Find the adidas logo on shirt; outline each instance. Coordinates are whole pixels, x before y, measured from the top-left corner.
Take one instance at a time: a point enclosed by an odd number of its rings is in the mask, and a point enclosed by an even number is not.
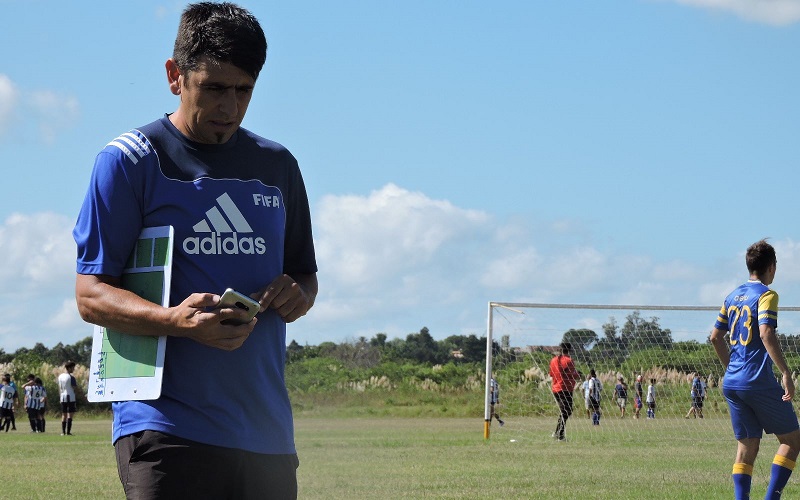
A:
[[[200,235],[187,238],[183,240],[183,249],[187,254],[200,255],[222,255],[255,254],[262,255],[266,253],[266,241],[262,237],[242,236],[254,231],[228,194],[224,193],[216,199],[217,205],[206,211],[206,217],[193,226],[193,230]]]

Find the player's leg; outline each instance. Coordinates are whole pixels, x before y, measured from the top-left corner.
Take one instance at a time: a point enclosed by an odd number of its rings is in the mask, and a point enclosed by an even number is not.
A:
[[[559,408],[559,418],[557,424],[556,431],[553,436],[554,437],[559,440],[565,440],[565,435],[566,423],[572,412],[572,392],[561,391],[553,394],[556,400]]]
[[[38,427],[36,422],[38,414],[38,410],[32,408],[28,408],[27,411],[28,416],[31,429],[31,432],[38,432]]]
[[[766,499],[779,499],[783,490],[792,474],[800,449],[800,429],[791,401],[782,401],[777,398],[779,390],[775,392],[771,406],[765,402],[763,406],[770,406],[766,408],[760,408],[759,416],[766,422],[764,426],[766,432],[775,434],[780,444],[771,467],[770,482],[767,489]]]
[[[61,402],[61,426],[62,430],[61,435],[66,435],[67,411],[68,413],[68,403],[64,402]]]
[[[752,480],[753,465],[759,450],[761,438],[743,438],[738,440],[736,456],[732,471],[732,478],[734,485],[735,500],[749,500]]]

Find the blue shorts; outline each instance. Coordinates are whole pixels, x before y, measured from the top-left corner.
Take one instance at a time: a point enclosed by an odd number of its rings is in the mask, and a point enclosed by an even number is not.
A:
[[[770,389],[746,390],[722,389],[729,406],[734,434],[737,440],[748,438],[762,438],[763,433],[780,435],[790,433],[800,428],[791,401],[785,401],[781,399],[784,393],[782,387],[778,386]]]

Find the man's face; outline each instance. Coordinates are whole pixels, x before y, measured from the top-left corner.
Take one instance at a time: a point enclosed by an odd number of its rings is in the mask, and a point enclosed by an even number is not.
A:
[[[192,141],[207,144],[222,144],[228,141],[238,129],[244,117],[251,98],[255,80],[247,73],[230,63],[219,63],[204,57],[197,69],[186,74],[181,73],[179,78],[181,102],[179,108],[171,117],[176,127]]]

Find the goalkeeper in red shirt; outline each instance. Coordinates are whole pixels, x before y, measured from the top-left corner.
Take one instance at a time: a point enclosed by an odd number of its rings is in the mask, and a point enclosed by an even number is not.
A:
[[[554,397],[558,405],[560,413],[556,429],[552,436],[559,441],[565,441],[565,431],[566,423],[573,410],[573,391],[578,380],[582,379],[581,374],[577,371],[573,362],[569,355],[572,345],[568,342],[561,342],[560,347],[561,353],[553,358],[550,363],[549,370],[550,377],[552,378],[552,389]]]

